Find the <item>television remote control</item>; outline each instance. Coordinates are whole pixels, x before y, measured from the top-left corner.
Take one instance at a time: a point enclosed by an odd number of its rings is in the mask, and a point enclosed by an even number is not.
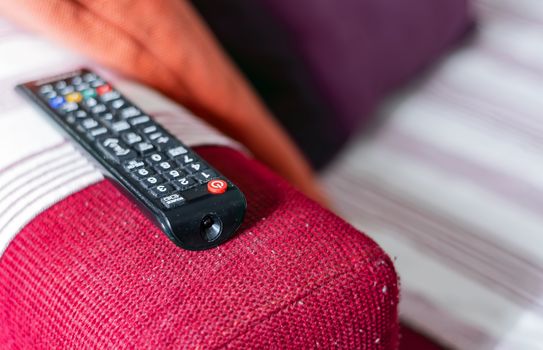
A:
[[[231,182],[214,169],[193,151],[178,140],[98,75],[87,69],[76,71],[18,85],[16,89],[21,92],[50,117],[79,147],[85,150],[124,193],[138,204],[145,214],[160,227],[173,242],[183,248],[191,250],[203,250],[219,245],[231,237],[242,223],[246,208],[246,201],[242,192]]]

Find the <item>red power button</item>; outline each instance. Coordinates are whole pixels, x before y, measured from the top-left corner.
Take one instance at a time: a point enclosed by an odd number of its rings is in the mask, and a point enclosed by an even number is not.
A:
[[[218,179],[214,180],[212,180],[208,182],[207,188],[209,193],[216,194],[223,194],[226,190],[228,186],[226,182],[226,181]]]

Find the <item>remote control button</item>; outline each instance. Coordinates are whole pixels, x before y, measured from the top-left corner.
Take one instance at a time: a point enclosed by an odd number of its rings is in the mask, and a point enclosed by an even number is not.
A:
[[[95,115],[97,115],[104,112],[107,112],[107,107],[103,104],[97,104],[91,108],[91,113]],[[88,102],[88,101],[89,100],[85,101]]]
[[[43,94],[43,97],[48,101],[56,97],[57,95],[56,91],[53,90],[53,91],[48,92]]]
[[[78,110],[72,113],[76,119],[83,119],[87,117],[88,116],[86,112],[83,110]]]
[[[146,159],[147,163],[153,166],[158,164],[161,162],[166,160],[166,159],[163,154],[158,153],[154,153],[147,157]]]
[[[98,78],[97,77],[96,74],[89,72],[83,75],[83,80],[88,83],[92,82],[93,81]]]
[[[153,133],[159,130],[157,126],[150,123],[146,123],[148,124],[140,125],[139,128],[143,133],[147,135],[148,134]]]
[[[182,146],[178,146],[170,149],[166,152],[170,158],[175,158],[188,152],[186,148]]]
[[[97,88],[101,86],[106,84],[106,82],[98,77],[97,78],[97,79],[91,82],[90,81],[90,86],[94,88]]]
[[[149,140],[153,141],[163,136],[165,136],[164,132],[160,131],[155,131],[155,132],[148,134],[147,137]]]
[[[82,95],[85,100],[90,99],[94,99],[97,95],[94,89],[90,89],[88,88],[83,90],[82,91]],[[94,101],[97,103],[97,102],[95,99]]]
[[[64,104],[61,109],[62,112],[67,113],[75,111],[79,109],[79,107],[77,103],[73,102],[68,102]]]
[[[155,149],[154,145],[151,144],[147,142],[140,142],[133,146],[136,151],[142,155],[146,155],[154,151]]]
[[[122,109],[122,110],[119,111],[119,114],[121,118],[126,119],[134,117],[139,116],[141,113],[139,109],[133,106]]]
[[[182,156],[184,157],[178,157],[176,160],[176,161],[179,165],[183,167],[192,162],[196,159],[195,158],[189,154],[186,154]]]
[[[74,130],[78,132],[78,133],[85,134],[86,134],[87,130],[88,129],[85,129],[82,125],[78,124],[74,127]]]
[[[65,96],[66,101],[71,102],[79,103],[82,99],[82,95],[78,92],[74,92]]]
[[[99,136],[104,135],[108,133],[108,130],[104,127],[99,127],[91,130],[87,133],[87,137],[92,140]]]
[[[161,204],[167,209],[170,209],[178,206],[183,204],[186,200],[179,194],[175,193],[164,197],[160,199]]]
[[[81,77],[80,76],[76,76],[72,78],[71,83],[73,85],[79,85],[83,83],[83,81]]]
[[[149,140],[153,141],[165,135],[162,131],[156,131],[156,132],[148,134],[148,136],[147,136]]]
[[[50,99],[49,100],[49,104],[51,108],[56,109],[57,109],[63,106],[65,101],[63,97],[59,96],[57,96]]]
[[[96,141],[97,148],[103,155],[117,162],[127,159],[136,157],[136,153],[132,150],[127,147],[124,143],[117,138],[111,137],[105,137],[100,139]]]
[[[193,179],[189,177],[182,177],[184,178],[179,178],[172,182],[175,187],[179,190],[183,191],[197,185],[197,182]]]
[[[98,105],[98,101],[94,98],[87,98],[83,101],[82,105],[89,111],[91,111],[93,107],[94,107]]]
[[[60,94],[63,95],[68,95],[74,92],[75,90],[73,86],[69,85],[64,88],[60,90]],[[74,102],[79,102],[77,101],[71,101]]]
[[[125,143],[126,142],[129,145],[131,145],[142,141],[143,139],[140,135],[134,132],[126,132],[121,134],[121,137]]]
[[[55,88],[58,90],[64,89],[67,85],[66,82],[61,80],[62,81],[58,81],[55,85]]]
[[[165,183],[167,184],[161,184],[157,186],[151,188],[149,191],[152,195],[156,197],[160,197],[172,192],[175,190],[173,186],[169,184]]]
[[[112,101],[107,103],[108,107],[113,110],[117,110],[123,107],[126,107],[126,101],[122,99],[116,99]]]
[[[96,118],[103,122],[106,126],[111,127],[112,123],[116,121],[114,118],[113,114],[112,114],[108,112],[104,113],[101,113],[97,115],[96,114]]]
[[[115,117],[112,113],[106,112],[105,113],[101,113],[97,115],[94,115],[94,117],[105,125],[108,129],[112,129],[113,124],[119,121],[121,121]]]
[[[115,100],[121,97],[120,93],[116,91],[110,91],[100,96],[100,100],[105,103]]]
[[[39,91],[42,95],[45,94],[55,91],[53,89],[53,86],[49,84],[47,84],[40,87]]]
[[[159,175],[153,175],[144,179],[140,182],[145,188],[149,188],[160,184],[164,182],[164,179]]]
[[[208,167],[204,164],[199,162],[192,162],[185,168],[188,172],[193,174],[197,172],[199,172],[207,168]]]
[[[216,179],[208,182],[207,187],[209,193],[216,194],[223,194],[227,189],[228,185],[226,181],[220,179]]]
[[[130,125],[125,121],[116,121],[118,122],[113,122],[110,127],[112,130],[113,131],[117,133],[130,129]]]
[[[95,128],[99,126],[99,123],[95,120],[91,118],[86,118],[81,121],[80,124],[83,128],[89,130]]]
[[[154,174],[154,171],[148,168],[142,167],[137,167],[135,172],[132,173],[132,175],[135,179],[139,180],[143,180],[148,177]]]
[[[140,116],[134,117],[128,120],[129,123],[133,126],[135,126],[146,123],[150,121],[150,117],[145,115]]]
[[[76,91],[81,92],[81,93],[85,90],[89,89],[89,85],[85,83],[80,83],[82,84],[76,85]]]
[[[168,170],[173,169],[173,164],[167,161],[162,161],[164,162],[161,162],[157,165],[155,167],[156,170],[161,173]]]
[[[76,122],[76,118],[73,113],[68,113],[65,117],[65,121],[70,124],[74,124]]]
[[[152,142],[159,150],[163,150],[170,149],[178,144],[178,142],[163,132],[159,131],[148,135],[148,137]]]
[[[209,181],[219,176],[218,175],[216,172],[215,172],[211,170],[206,170],[196,174],[195,177],[200,183],[204,183]]]
[[[111,91],[112,91],[112,87],[108,84],[106,84],[96,87],[96,91],[98,94],[99,95],[103,95]]]
[[[139,168],[143,168],[145,164],[144,161],[132,159],[134,160],[130,160],[123,163],[123,167],[126,171],[131,172]]]
[[[173,169],[175,170],[170,170],[163,173],[162,175],[168,180],[174,180],[186,175],[184,172],[179,169]]]
[[[83,110],[79,110],[69,113],[67,113],[65,119],[68,123],[72,124],[73,123],[77,120],[81,120],[87,118],[87,113]]]

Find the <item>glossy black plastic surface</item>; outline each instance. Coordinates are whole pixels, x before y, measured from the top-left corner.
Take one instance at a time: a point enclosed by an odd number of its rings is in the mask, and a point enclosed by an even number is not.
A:
[[[144,213],[178,246],[191,250],[202,250],[217,246],[231,238],[242,223],[246,208],[246,201],[242,192],[232,183],[190,149],[161,127],[163,137],[171,137],[174,144],[186,149],[194,163],[200,163],[207,175],[214,174],[210,179],[204,179],[197,173],[190,173],[186,165],[178,167],[179,171],[197,185],[187,189],[177,186],[172,190],[159,197],[153,196],[150,191],[142,187],[142,183],[133,177],[123,166],[123,162],[114,156],[110,156],[100,146],[99,140],[109,137],[120,140],[120,132],[114,132],[111,127],[100,124],[99,127],[108,129],[107,134],[93,140],[91,136],[82,132],[80,124],[77,129],[73,122],[67,122],[67,112],[53,108],[54,104],[40,93],[40,87],[57,84],[60,80],[69,84],[74,78],[93,73],[86,69],[76,71],[18,85],[17,89],[27,97],[73,140],[76,145],[83,150],[124,193],[139,206]],[[209,180],[223,180],[228,185],[224,193],[212,193],[207,189]],[[160,199],[173,193],[183,198],[182,204],[169,208]],[[137,108],[145,115],[139,107],[121,95],[120,98],[129,105]],[[166,159],[172,164],[181,164],[176,157]],[[83,106],[82,102],[77,106],[91,114],[90,109]],[[151,120],[147,125],[160,125]],[[131,149],[127,156],[132,156],[132,146],[127,147]],[[119,110],[111,112],[115,115],[119,115]],[[131,128],[122,132],[131,132]],[[133,129],[141,134],[140,129]],[[137,159],[144,159],[143,155]],[[58,91],[52,92],[61,95]],[[95,126],[93,130],[99,130]],[[111,85],[104,81],[107,86]]]

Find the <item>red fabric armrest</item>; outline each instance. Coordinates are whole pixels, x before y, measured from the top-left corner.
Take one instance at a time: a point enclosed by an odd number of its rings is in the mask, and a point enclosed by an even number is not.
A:
[[[0,260],[0,343],[4,349],[33,348],[202,348],[250,346],[254,348],[290,347],[295,348],[323,347],[392,349],[397,347],[398,326],[397,315],[398,291],[397,278],[391,261],[375,243],[339,218],[305,197],[257,162],[234,150],[222,147],[199,147],[199,153],[239,185],[248,198],[248,213],[243,227],[234,239],[218,248],[202,252],[185,251],[175,246],[106,180],[71,196],[41,214],[22,230],[12,242]]]

